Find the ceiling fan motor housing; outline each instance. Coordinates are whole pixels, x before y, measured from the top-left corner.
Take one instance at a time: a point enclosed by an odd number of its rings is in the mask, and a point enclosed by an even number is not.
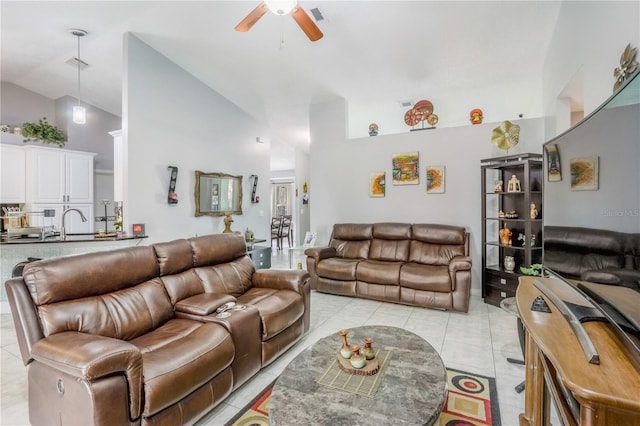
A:
[[[285,15],[291,13],[297,4],[297,0],[265,0],[266,5],[268,9],[272,12],[277,15]]]

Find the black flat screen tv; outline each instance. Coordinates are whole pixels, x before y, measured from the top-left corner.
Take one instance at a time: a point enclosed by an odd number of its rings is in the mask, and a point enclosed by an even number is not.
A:
[[[575,227],[618,232],[640,238],[640,77],[637,71],[608,99],[596,110],[570,129],[545,143],[543,147],[544,166],[543,201],[543,241],[546,228],[552,227]],[[550,254],[546,255],[543,248],[543,264],[549,273],[577,289],[617,330],[627,341],[629,350],[634,351],[640,360],[640,281],[625,286],[636,291],[629,293],[631,299],[637,298],[637,303],[625,296],[622,304],[619,296],[607,297],[607,287],[602,291],[594,291],[588,286],[576,285],[576,281],[564,280],[563,273],[554,270],[545,263],[552,264]],[[640,252],[627,255],[626,262],[640,263]],[[593,320],[585,316],[584,321]],[[635,251],[640,250],[639,243]],[[639,263],[635,268],[640,269]]]

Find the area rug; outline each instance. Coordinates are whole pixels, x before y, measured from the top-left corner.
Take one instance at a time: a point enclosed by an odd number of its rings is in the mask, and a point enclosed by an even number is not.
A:
[[[495,379],[477,374],[469,373],[448,368],[447,372],[448,380],[448,393],[444,408],[436,424],[443,426],[485,426],[489,425],[500,426],[501,422]],[[269,426],[269,398],[271,394],[273,382],[233,418],[224,426]]]

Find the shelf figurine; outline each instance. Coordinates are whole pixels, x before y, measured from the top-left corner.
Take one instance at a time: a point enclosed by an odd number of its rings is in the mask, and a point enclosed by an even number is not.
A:
[[[512,231],[508,228],[506,223],[505,223],[503,228],[499,231],[500,243],[501,244],[510,246],[512,243]]]
[[[538,211],[536,207],[535,203],[531,203],[530,208],[530,216],[532,220],[537,218],[538,214]]]
[[[507,192],[521,192],[521,187],[520,182],[516,175],[512,175],[511,179],[508,182]]]
[[[495,193],[499,193],[503,192],[503,181],[501,180],[496,180],[495,183],[494,187],[494,191]]]

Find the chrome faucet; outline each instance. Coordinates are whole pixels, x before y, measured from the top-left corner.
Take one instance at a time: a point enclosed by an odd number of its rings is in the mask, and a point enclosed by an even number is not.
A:
[[[87,219],[81,211],[75,208],[72,208],[65,210],[62,215],[60,234],[60,239],[65,241],[66,237],[65,224],[65,220],[66,214],[70,212],[71,211],[76,211],[80,215],[82,222],[86,222],[88,220]]]

